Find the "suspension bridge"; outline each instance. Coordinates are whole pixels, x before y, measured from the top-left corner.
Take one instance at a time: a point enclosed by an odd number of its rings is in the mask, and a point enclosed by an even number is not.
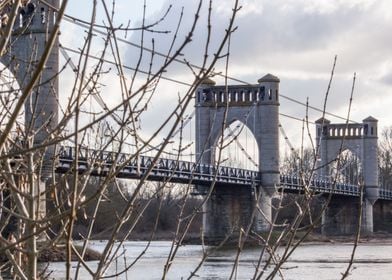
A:
[[[131,154],[119,153],[81,148],[78,153],[77,171],[82,174],[86,173],[90,173],[94,176],[106,176],[111,173],[114,164],[122,168],[118,170],[116,177],[124,179],[133,179],[138,180],[145,177],[149,180],[154,181],[195,185],[210,186],[212,183],[223,186],[252,186],[261,185],[261,175],[258,171],[236,168],[225,166],[217,166],[202,164],[198,164],[194,162],[163,158],[154,159],[154,157],[144,156],[135,157]],[[309,186],[310,190],[316,193],[329,193],[354,196],[360,196],[361,191],[359,185],[331,181],[314,178],[310,180],[303,178],[296,174],[285,175],[280,174],[280,184],[277,188],[286,192],[294,192],[296,193],[304,191],[304,185]],[[58,156],[58,163],[56,167],[56,172],[64,174],[69,173],[74,168],[75,151],[74,147],[68,146],[60,146]],[[382,194],[385,199],[392,199],[392,195],[388,192]]]
[[[264,231],[269,229],[272,217],[271,202],[273,196],[279,191],[294,193],[311,193],[323,195],[332,195],[332,202],[323,217],[324,233],[349,233],[354,231],[357,216],[351,217],[347,214],[358,207],[358,201],[363,200],[363,229],[368,232],[373,232],[373,205],[378,201],[392,201],[392,193],[388,188],[379,185],[377,151],[377,120],[371,117],[364,119],[362,123],[351,123],[333,124],[323,117],[315,122],[317,150],[319,154],[315,173],[310,176],[281,172],[280,159],[280,137],[283,135],[288,145],[293,148],[280,122],[280,117],[288,117],[279,111],[280,105],[279,98],[285,98],[294,102],[302,103],[281,94],[279,90],[280,79],[268,73],[254,84],[244,83],[240,85],[220,86],[208,79],[201,82],[195,93],[195,110],[182,125],[181,130],[193,120],[195,125],[194,135],[195,161],[190,161],[137,154],[98,150],[87,147],[78,147],[76,155],[74,146],[59,145],[59,148],[49,147],[48,154],[55,157],[55,171],[61,174],[76,172],[98,176],[106,176],[114,171],[118,178],[176,183],[194,185],[198,194],[205,195],[213,187],[210,197],[204,206],[204,225],[205,235],[212,239],[222,238],[234,228],[240,228],[249,223],[255,208],[259,209],[252,222],[255,231]],[[12,52],[2,59],[3,64],[7,65],[16,78],[21,88],[25,87],[31,72],[28,62],[32,52],[36,52],[38,57],[44,52],[48,29],[53,29],[55,9],[57,1],[46,1],[53,5],[49,6],[40,1],[32,1],[34,9],[23,13],[15,25],[12,42]],[[34,121],[33,127],[39,131],[35,137],[35,144],[44,143],[48,131],[58,125],[58,94],[59,52],[63,55],[68,64],[76,72],[76,68],[68,54],[77,50],[60,45],[57,38],[42,74],[42,80],[51,82],[42,83],[30,99],[26,100],[25,111],[26,124]],[[251,162],[253,170],[226,166],[217,160],[216,150],[222,136],[225,141],[236,143],[237,151]],[[353,180],[353,176],[344,176],[344,171],[339,170],[341,176],[332,177],[332,164],[343,150],[350,150],[361,160],[361,173]],[[244,127],[250,131],[256,142],[258,149],[247,149],[237,138]],[[110,111],[97,93],[92,95],[105,111]],[[84,25],[73,18],[65,18],[74,24]],[[261,193],[260,200],[254,201],[254,192]],[[235,122],[241,123],[233,129],[229,126]],[[354,170],[348,163],[344,168],[348,170]],[[222,135],[222,131],[228,128],[230,133]],[[170,78],[161,77],[173,82],[179,82]],[[49,175],[44,175],[43,181],[47,180]],[[38,129],[45,125],[47,130]],[[110,117],[117,118],[114,112]],[[46,116],[51,116],[49,122]],[[98,33],[103,31],[93,30]],[[348,177],[352,180],[343,179]]]

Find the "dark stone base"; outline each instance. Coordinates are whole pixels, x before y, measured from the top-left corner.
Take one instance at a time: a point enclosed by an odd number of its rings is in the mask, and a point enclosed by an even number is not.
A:
[[[373,207],[374,229],[375,232],[392,232],[392,201],[383,200],[380,200],[376,201]]]
[[[250,187],[232,187],[224,186],[224,187],[217,185],[214,189],[210,197],[204,206],[203,213],[203,223],[205,240],[209,243],[219,243],[225,239],[232,240],[238,240],[241,229],[246,230],[251,222],[251,217],[253,209],[253,202],[252,191]]]
[[[351,235],[356,233],[358,229],[358,225],[360,212],[360,201],[358,197],[338,196],[333,196],[327,207],[325,212],[323,213],[322,222],[322,234],[327,235]]]

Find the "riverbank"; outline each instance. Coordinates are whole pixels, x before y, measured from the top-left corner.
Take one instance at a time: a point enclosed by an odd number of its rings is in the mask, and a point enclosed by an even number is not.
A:
[[[359,240],[359,243],[383,244],[392,244],[392,234],[390,233],[378,232],[379,233],[375,233],[361,236]],[[355,237],[351,236],[337,236],[335,237],[327,237],[328,241],[328,242],[335,243],[354,243],[355,239]]]
[[[38,261],[41,262],[62,262],[66,261],[67,256],[66,255],[66,246],[64,245],[58,245],[51,248],[45,249],[41,251],[38,257]],[[84,255],[84,261],[88,261],[99,260],[101,256],[101,253],[97,251],[90,248],[87,248]],[[83,249],[82,246],[77,245],[73,245],[78,252],[78,254],[81,254]],[[73,252],[71,256],[71,260],[73,261],[77,261],[79,260],[77,255]]]
[[[339,244],[348,243],[355,243],[355,236],[350,236],[346,235],[342,236],[325,236],[318,233],[313,233],[306,236],[302,243],[335,243]],[[359,243],[386,244],[392,244],[392,233],[381,232],[373,233],[372,234],[362,235],[359,240]],[[201,245],[202,241],[200,235],[201,234],[189,234],[183,240],[182,244],[187,245]],[[173,239],[174,234],[171,232],[160,232],[154,235],[154,241],[169,241]],[[128,240],[133,241],[149,241],[151,237],[151,234],[139,234]],[[275,231],[270,238],[270,244],[275,243],[281,233]],[[300,232],[299,231],[293,241],[296,242],[303,238],[304,234],[305,233]],[[227,241],[228,245],[238,246],[238,238]],[[260,243],[253,239],[249,238],[248,244],[252,245],[256,245]],[[217,245],[213,242],[208,242],[208,240],[204,239],[205,244],[212,245]],[[288,242],[287,238],[280,242],[282,245],[286,245]],[[262,238],[266,239],[268,234],[263,234]]]
[[[52,247],[43,249],[39,251],[38,262],[65,262],[67,258],[66,253],[66,245],[57,245]],[[99,260],[101,257],[101,253],[91,248],[87,248],[84,255],[84,261],[90,261]],[[78,256],[73,252],[71,256],[71,261],[79,261]],[[0,264],[5,263],[7,260],[5,254],[0,256]],[[81,255],[83,247],[75,244],[74,247],[78,252]]]

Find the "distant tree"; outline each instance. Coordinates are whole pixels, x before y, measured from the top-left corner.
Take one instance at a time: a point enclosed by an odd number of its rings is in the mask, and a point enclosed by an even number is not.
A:
[[[287,155],[283,158],[282,165],[282,172],[285,174],[291,174],[300,176],[301,175],[308,176],[313,173],[314,157],[314,151],[310,148],[304,148],[302,152],[299,150],[293,150]]]
[[[379,168],[380,184],[385,188],[392,189],[392,126],[385,128],[382,132],[379,141],[379,150],[378,148],[379,156]]]
[[[362,178],[362,164],[359,158],[359,156],[349,150],[343,150],[338,156],[330,165],[330,174],[331,178],[335,178],[337,182],[342,183],[346,183],[358,185]]]

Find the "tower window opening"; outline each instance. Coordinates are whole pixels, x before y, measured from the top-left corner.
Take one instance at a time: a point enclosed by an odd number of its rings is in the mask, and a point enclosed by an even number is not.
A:
[[[263,85],[261,88],[260,86],[260,91],[259,96],[260,94],[260,100],[264,100],[265,94],[265,88]]]
[[[325,124],[323,127],[323,135],[326,136],[329,134],[328,128]]]
[[[21,8],[20,13],[20,27],[24,27],[28,25],[33,19],[35,10],[35,4],[31,3],[29,3],[23,8]]]
[[[41,23],[44,24],[45,24],[46,20],[46,15],[45,8],[43,7],[41,7]]]
[[[364,129],[364,135],[368,135],[368,126],[369,125],[365,124]]]
[[[25,14],[24,10],[21,10],[19,14],[19,27],[22,28],[24,23],[24,12]]]
[[[323,131],[322,132],[324,136],[327,136],[329,134],[328,127],[327,126],[323,126],[323,130],[322,128]]]

